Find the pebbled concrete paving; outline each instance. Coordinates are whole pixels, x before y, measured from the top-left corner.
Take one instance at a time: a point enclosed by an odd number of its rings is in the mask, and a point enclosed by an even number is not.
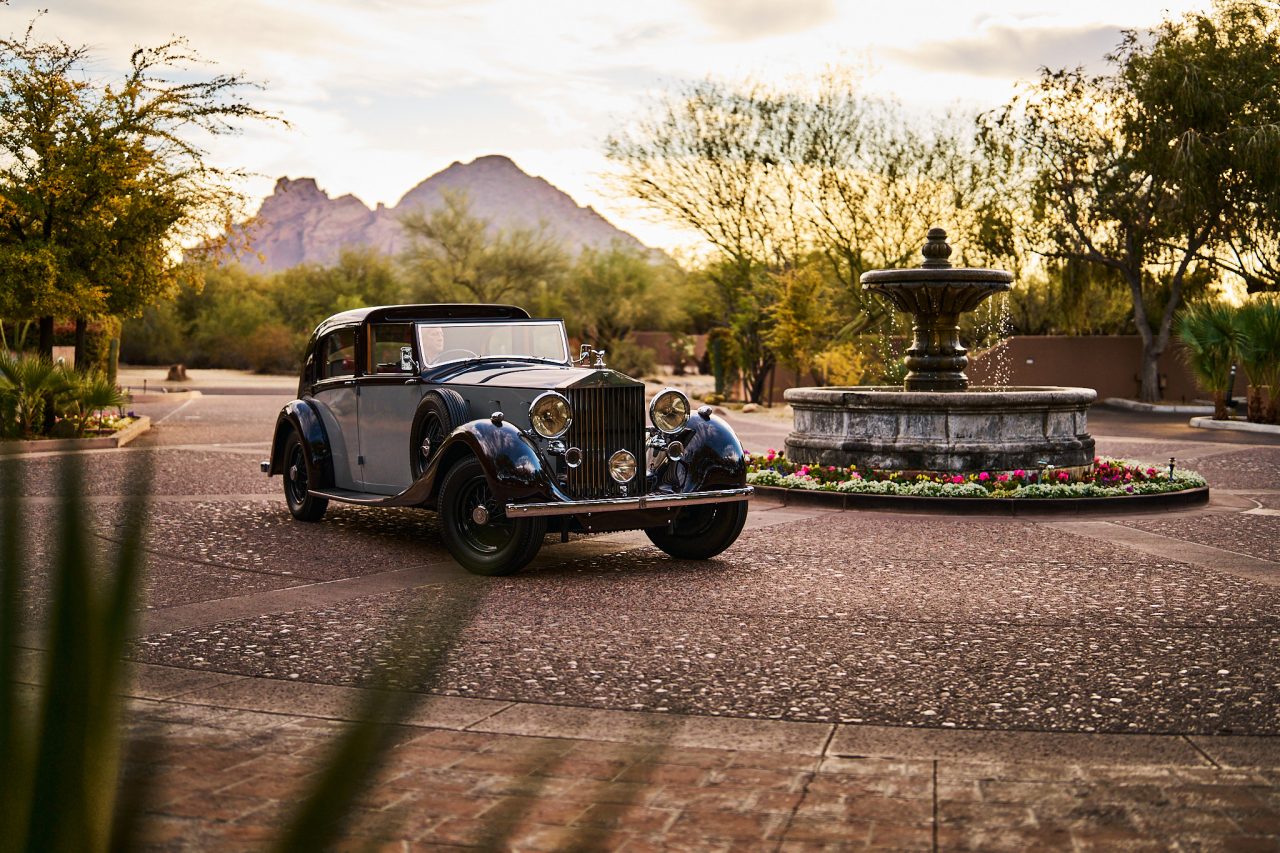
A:
[[[150,850],[260,847],[297,797],[363,685],[392,683],[425,694],[351,829],[353,839],[395,840],[394,849],[505,845],[525,849],[775,849],[1276,848],[1280,843],[1280,567],[1274,547],[1280,516],[1247,512],[1280,505],[1280,441],[1213,435],[1127,414],[1090,417],[1102,453],[1196,467],[1224,494],[1206,509],[1097,520],[957,519],[754,504],[748,531],[724,557],[703,563],[670,560],[636,533],[548,543],[535,566],[513,579],[475,579],[451,564],[431,513],[335,507],[320,525],[292,523],[272,481],[256,473],[280,399],[265,393],[140,404],[158,425],[131,450],[81,456],[88,467],[95,547],[109,554],[115,545],[116,496],[131,492],[144,462],[155,469],[146,607],[133,653],[137,668],[131,724],[148,739],[162,731],[168,747],[138,772],[155,776],[164,795],[152,808]],[[31,522],[26,528],[37,552],[48,555],[58,539],[47,513],[61,455],[19,461]],[[396,636],[426,656],[450,643],[434,628],[463,614],[470,619],[431,683],[405,679],[391,663]],[[749,449],[763,450],[786,425],[763,419],[739,421]]]

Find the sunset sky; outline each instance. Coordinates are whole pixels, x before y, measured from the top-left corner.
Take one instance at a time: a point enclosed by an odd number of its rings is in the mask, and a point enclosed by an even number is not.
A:
[[[648,222],[632,204],[606,194],[601,140],[661,90],[689,79],[753,77],[770,81],[810,78],[832,63],[867,69],[866,90],[895,96],[913,111],[990,108],[1006,101],[1017,80],[1032,77],[1038,67],[1096,62],[1115,43],[1122,28],[1141,28],[1207,3],[1172,0],[1087,0],[1039,5],[1003,0],[925,4],[823,0],[648,0],[642,3],[608,4],[546,0],[368,0],[358,3],[323,0],[68,0],[14,0],[0,9],[8,33],[19,34],[40,7],[50,10],[37,24],[37,37],[93,45],[103,73],[123,67],[132,48],[183,35],[219,71],[242,71],[265,86],[254,102],[287,117],[293,129],[255,128],[213,146],[216,161],[262,173],[248,189],[255,197],[268,194],[277,176],[314,177],[331,196],[352,193],[368,204],[394,204],[410,187],[453,162],[491,153],[505,154],[652,245],[670,248],[691,242],[691,236]]]

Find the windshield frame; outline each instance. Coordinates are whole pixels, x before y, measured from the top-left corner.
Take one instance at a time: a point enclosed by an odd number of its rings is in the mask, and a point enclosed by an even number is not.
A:
[[[571,362],[566,329],[562,319],[535,319],[467,320],[448,320],[416,321],[414,335],[423,369],[433,369],[448,365],[471,361],[534,361],[568,366]],[[477,353],[475,357],[463,356],[438,361],[427,358],[422,333],[425,328],[476,328],[489,329],[531,325],[552,326],[558,328],[561,351],[560,358],[549,358],[545,355],[526,353]],[[442,352],[450,352],[453,348],[446,347]]]

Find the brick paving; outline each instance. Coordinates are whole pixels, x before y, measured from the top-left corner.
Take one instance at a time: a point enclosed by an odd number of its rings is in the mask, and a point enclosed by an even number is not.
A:
[[[1169,446],[1186,466],[1200,468],[1222,495],[1206,509],[1106,521],[944,519],[757,506],[743,542],[723,559],[699,565],[665,560],[633,533],[548,547],[531,572],[478,585],[444,558],[431,514],[343,509],[301,535],[254,466],[280,399],[212,396],[152,408],[158,426],[131,451],[91,456],[89,484],[100,548],[112,548],[112,506],[144,459],[156,473],[150,568],[127,725],[138,744],[126,771],[150,784],[145,850],[246,850],[266,848],[307,788],[384,650],[382,642],[418,601],[440,592],[475,597],[475,620],[439,682],[405,685],[431,695],[394,730],[394,744],[347,826],[346,849],[623,850],[1280,850],[1280,676],[1280,566],[1274,547],[1280,516],[1248,510],[1280,506],[1280,440],[1208,437],[1170,422],[1143,434],[1140,418],[1116,418],[1123,434],[1094,431],[1102,453],[1153,458]],[[23,484],[38,510],[54,492],[57,456],[25,462]],[[51,553],[53,528],[38,512],[27,530],[35,554]],[[743,433],[767,441],[777,425],[763,422]]]

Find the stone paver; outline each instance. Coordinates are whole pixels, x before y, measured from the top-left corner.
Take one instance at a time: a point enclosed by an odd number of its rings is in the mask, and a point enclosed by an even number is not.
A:
[[[701,564],[669,560],[637,534],[549,544],[531,570],[511,579],[474,579],[448,561],[432,513],[336,508],[318,525],[288,520],[277,488],[256,471],[282,398],[268,393],[139,404],[158,426],[126,452],[78,455],[86,464],[95,548],[111,553],[118,516],[114,504],[147,465],[155,472],[149,569],[128,725],[160,748],[137,753],[129,771],[153,782],[147,850],[243,850],[264,846],[308,783],[364,685],[394,683],[431,694],[397,727],[394,747],[348,828],[353,848],[371,840],[395,850],[479,848],[653,850],[974,849],[1277,849],[1280,844],[1280,588],[1275,538],[1280,515],[1245,511],[1280,506],[1280,441],[1203,434],[1176,423],[1105,413],[1091,417],[1100,452],[1196,468],[1232,494],[1203,509],[1105,520],[1089,529],[1047,519],[953,519],[756,504],[745,536],[723,558]],[[36,554],[50,554],[57,537],[48,517],[60,455],[18,460],[32,521],[24,526]],[[748,448],[780,447],[784,422],[743,421]],[[442,663],[434,680],[413,679],[389,662],[403,651]],[[38,678],[39,654],[22,658],[27,680]]]

